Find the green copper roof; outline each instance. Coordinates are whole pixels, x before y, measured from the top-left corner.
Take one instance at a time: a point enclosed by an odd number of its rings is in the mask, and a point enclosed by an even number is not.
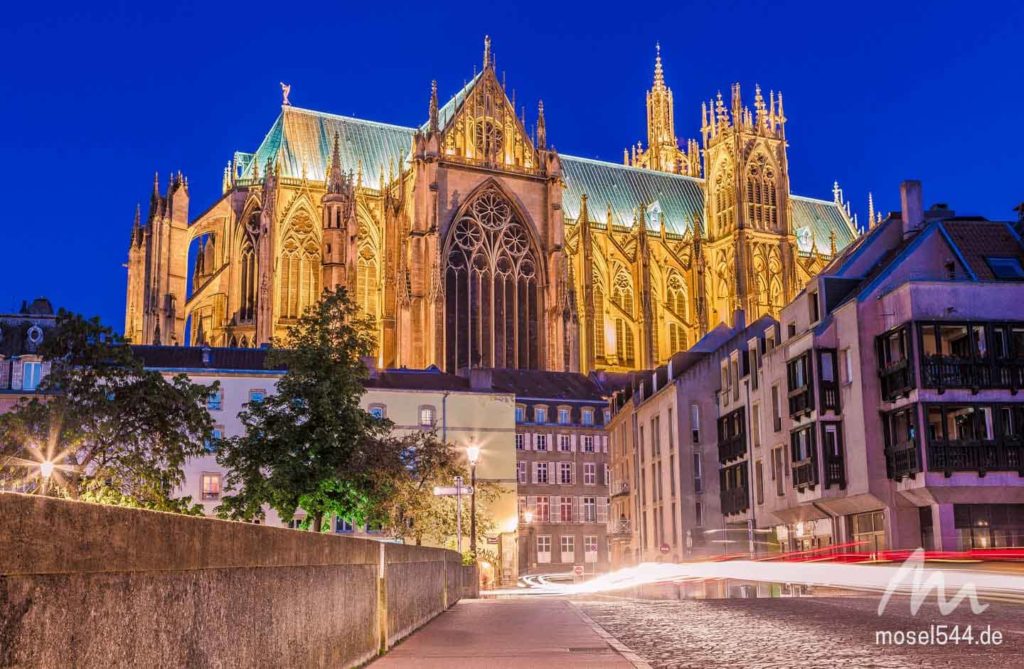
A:
[[[251,178],[255,164],[263,174],[268,160],[281,166],[281,176],[301,179],[303,171],[309,180],[325,181],[335,133],[339,135],[342,170],[356,172],[362,164],[363,185],[379,189],[381,172],[387,173],[392,163],[396,169],[409,160],[414,129],[286,106],[254,154],[238,153],[243,179]],[[659,214],[664,214],[667,232],[681,235],[686,233],[695,221],[703,220],[704,202],[704,183],[701,179],[630,167],[614,163],[561,155],[564,180],[563,210],[567,222],[578,220],[581,195],[587,194],[590,221],[603,225],[611,207],[613,226],[632,227],[637,206],[647,206],[647,223],[650,230],[659,230]],[[793,226],[800,252],[829,252],[833,230],[838,248],[842,249],[857,236],[842,207],[834,202],[793,195]],[[439,109],[439,123],[443,126],[450,121],[480,74]]]
[[[281,176],[299,178],[305,174],[309,180],[325,181],[335,133],[339,136],[342,171],[356,173],[361,163],[364,185],[378,189],[382,171],[386,174],[393,163],[395,170],[400,168],[410,153],[413,129],[301,109],[289,106],[284,108],[243,173],[242,179],[252,177],[252,163],[258,164],[261,174],[265,171],[267,161],[281,165]]]
[[[831,236],[834,231],[837,249],[842,249],[854,240],[857,234],[842,208],[836,202],[813,199],[794,195],[791,197],[793,216],[793,232],[797,239],[798,250],[802,253],[809,253],[815,250],[826,254],[830,252],[831,244]]]
[[[478,73],[439,109],[438,114],[438,120],[439,130],[443,131],[454,117],[456,113],[476,83],[482,75],[483,71]],[[426,132],[429,128],[429,120],[419,127],[421,131]]]
[[[583,194],[588,195],[588,211],[591,222],[603,224],[607,221],[607,210],[611,209],[613,226],[633,227],[636,209],[640,205],[647,207],[647,223],[650,230],[658,230],[660,226],[658,211],[664,214],[667,232],[683,234],[690,229],[694,221],[702,221],[704,205],[703,183],[698,179],[599,161],[563,155],[561,159],[566,187],[563,197],[563,210],[566,218],[573,221],[579,218],[580,201]]]

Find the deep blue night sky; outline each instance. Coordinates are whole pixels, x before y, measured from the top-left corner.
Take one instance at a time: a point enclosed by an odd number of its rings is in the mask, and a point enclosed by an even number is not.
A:
[[[254,151],[280,110],[279,80],[292,83],[291,101],[297,106],[406,125],[426,120],[430,79],[437,78],[442,99],[453,93],[480,63],[483,34],[490,33],[498,65],[533,120],[538,97],[545,101],[549,143],[564,153],[620,161],[623,147],[645,137],[644,93],[651,83],[655,41],[661,41],[667,81],[675,93],[677,136],[698,136],[700,102],[739,80],[751,105],[754,83],[785,92],[792,188],[800,194],[828,198],[835,178],[864,220],[868,190],[881,210],[898,209],[898,183],[905,178],[923,179],[926,204],[942,201],[959,212],[1008,219],[1024,196],[1021,174],[1024,4],[927,2],[898,7],[865,1],[831,9],[831,3],[761,2],[516,3],[485,10],[485,3],[419,2],[404,10],[399,2],[239,3],[235,9],[180,0],[157,3],[107,3],[109,8],[61,1],[11,4],[0,24],[0,127],[0,189],[4,251],[0,265],[0,313],[17,307],[21,300],[43,294],[67,309],[98,315],[119,329],[123,326],[126,251],[135,203],[146,204],[154,171],[182,170],[190,179],[193,217],[219,196],[223,166],[235,150]]]

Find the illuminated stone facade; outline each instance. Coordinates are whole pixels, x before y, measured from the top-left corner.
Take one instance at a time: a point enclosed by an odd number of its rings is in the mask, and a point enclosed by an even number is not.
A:
[[[755,94],[753,111],[743,106],[737,85],[728,104],[719,97],[704,109],[700,143],[689,139],[681,149],[675,135],[673,96],[665,82],[659,49],[652,89],[647,93],[648,145],[627,150],[624,165],[567,156],[549,146],[542,103],[530,130],[495,71],[488,42],[481,70],[443,106],[432,87],[426,123],[418,127],[400,127],[285,106],[256,153],[237,153],[224,172],[223,196],[196,219],[189,220],[188,181],[176,174],[163,194],[155,182],[148,220],[135,219],[130,248],[125,335],[137,343],[255,346],[284,335],[288,325],[326,289],[345,285],[376,325],[380,366],[422,368],[433,364],[450,371],[479,366],[578,371],[634,369],[658,365],[742,308],[750,317],[773,314],[858,233],[837,187],[832,201],[790,195],[782,94]]]

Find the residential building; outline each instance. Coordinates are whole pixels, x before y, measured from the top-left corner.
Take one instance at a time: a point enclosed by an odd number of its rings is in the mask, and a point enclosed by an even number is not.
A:
[[[392,420],[396,430],[432,430],[464,452],[470,445],[480,448],[476,480],[497,486],[498,496],[484,511],[494,529],[479,536],[478,548],[498,555],[502,570],[516,573],[515,534],[517,524],[515,431],[513,394],[492,388],[489,372],[477,369],[470,377],[455,376],[433,368],[425,370],[371,370],[360,404],[372,414]],[[193,382],[208,384],[218,380],[220,388],[207,399],[207,407],[215,423],[216,436],[230,437],[244,433],[238,414],[248,403],[260,401],[274,392],[284,370],[266,368],[266,349],[135,346],[134,351],[148,367],[169,376],[185,372]],[[191,496],[211,516],[221,502],[225,473],[212,451],[207,455],[189,460],[185,465],[186,479],[180,494]],[[373,527],[355,526],[346,518],[333,518],[332,530],[340,534],[377,534]],[[285,525],[271,509],[267,511],[267,524]],[[469,498],[464,499],[466,524],[463,533],[469,537]]]
[[[0,314],[0,413],[8,411],[22,399],[35,393],[40,382],[49,372],[50,363],[42,359],[42,344],[49,331],[55,326],[56,318],[51,303],[45,298],[38,298],[29,303],[23,302],[17,313]]]
[[[755,504],[758,525],[774,529],[778,540],[789,550],[813,550],[837,544],[872,553],[887,548],[971,549],[1024,544],[1024,408],[1019,393],[1024,384],[1024,246],[1013,224],[957,215],[942,204],[924,210],[920,183],[906,181],[901,188],[902,210],[877,223],[825,269],[781,313],[781,343],[765,352],[759,389],[751,397],[762,406],[772,406],[774,425],[763,414],[761,427],[767,449],[760,458],[773,477]]]
[[[588,574],[606,570],[609,563],[607,532],[610,475],[607,432],[609,387],[616,382],[613,376],[524,370],[492,370],[496,389],[515,393],[516,445],[520,544],[520,574],[569,572],[580,564]]]
[[[738,385],[742,369],[735,355],[752,338],[758,338],[775,323],[767,315],[746,328],[742,312],[737,312],[733,326],[719,325],[687,351],[675,353],[666,365],[633,375],[632,385],[613,397],[610,429],[613,472],[618,476],[629,476],[628,483],[613,500],[614,511],[629,521],[631,532],[622,534],[615,543],[615,567],[641,561],[675,561],[728,553],[747,546],[748,528],[744,520],[734,517],[738,509],[729,513],[742,527],[729,527],[723,514],[736,494],[731,478],[728,487],[722,473],[737,470],[735,482],[746,484],[746,462],[731,454],[720,470],[725,437],[719,432],[719,402],[724,387],[729,391],[730,412],[743,411],[734,395],[733,379]],[[732,438],[732,448],[743,448]]]

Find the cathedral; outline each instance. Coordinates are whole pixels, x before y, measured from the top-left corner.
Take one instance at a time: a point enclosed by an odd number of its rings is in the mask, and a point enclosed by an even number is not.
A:
[[[156,179],[146,220],[137,211],[129,250],[125,336],[135,343],[253,347],[284,338],[288,328],[325,290],[344,285],[375,326],[379,366],[422,368],[433,364],[447,371],[486,367],[576,371],[641,369],[656,366],[741,309],[752,319],[777,312],[859,232],[837,185],[830,201],[790,194],[783,94],[755,89],[752,109],[744,104],[738,85],[702,104],[700,138],[680,141],[675,134],[673,93],[666,83],[659,48],[647,100],[647,138],[625,150],[622,165],[558,153],[549,141],[542,102],[530,125],[495,71],[489,40],[485,40],[482,68],[443,105],[433,84],[423,125],[404,127],[297,108],[285,98],[279,115],[255,152],[237,152],[225,169],[220,200],[190,220],[188,180],[173,174],[164,191]]]

